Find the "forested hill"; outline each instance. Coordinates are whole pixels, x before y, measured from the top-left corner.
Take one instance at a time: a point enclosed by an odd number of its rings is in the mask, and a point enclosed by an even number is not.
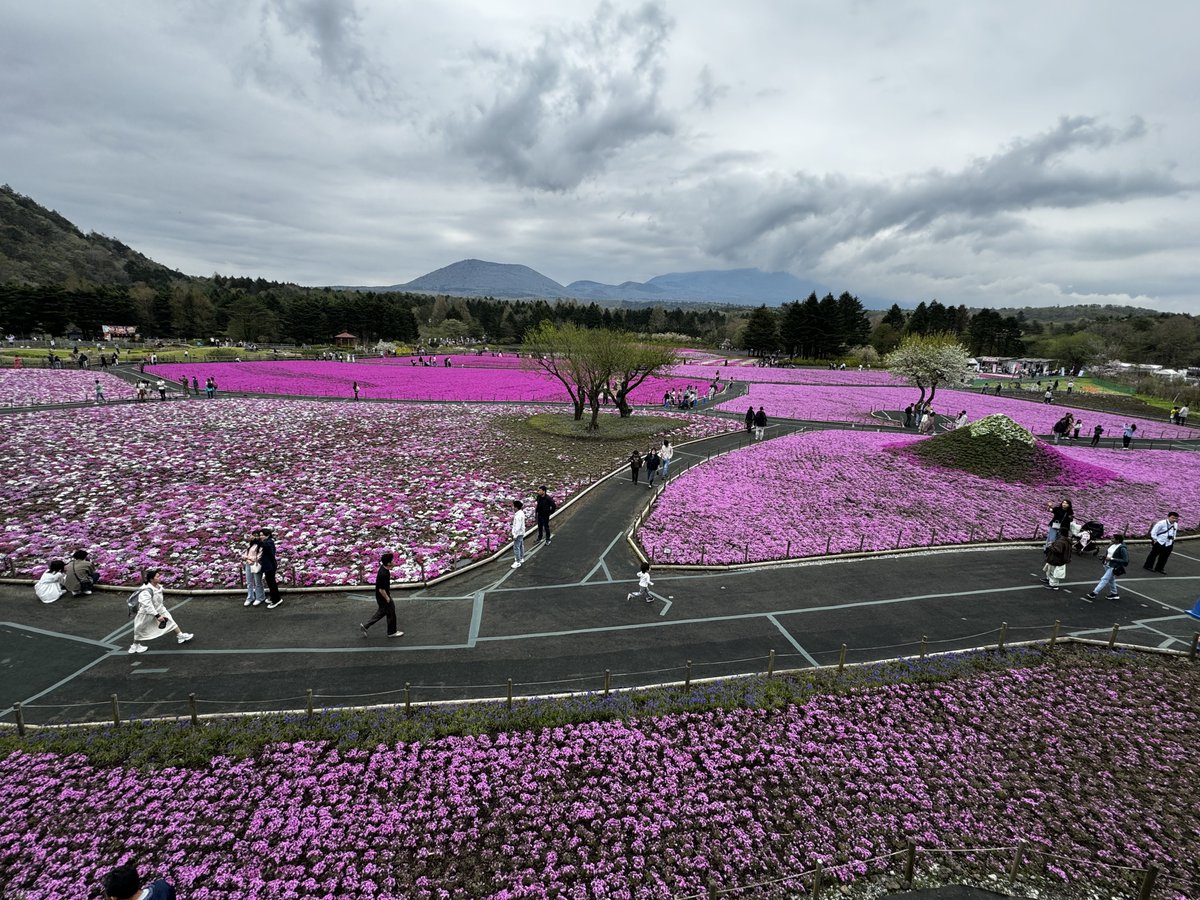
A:
[[[153,286],[164,286],[173,281],[185,281],[186,277],[148,258],[116,240],[94,232],[86,235],[64,217],[3,184],[0,188],[0,284],[17,283],[44,286],[62,286],[84,282],[100,287],[125,286],[140,282]]]

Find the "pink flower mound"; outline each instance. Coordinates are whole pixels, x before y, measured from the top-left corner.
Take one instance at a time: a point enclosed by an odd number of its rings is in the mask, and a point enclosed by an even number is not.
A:
[[[277,530],[282,579],[309,585],[359,584],[359,565],[370,571],[378,553],[387,548],[397,553],[397,580],[417,581],[446,572],[456,560],[476,559],[507,542],[512,499],[525,496],[551,476],[560,503],[600,475],[566,441],[549,474],[499,428],[502,419],[549,410],[523,407],[339,404],[278,400],[194,401],[98,407],[9,416],[0,435],[0,459],[7,476],[0,481],[0,506],[4,511],[0,553],[14,558],[19,574],[39,575],[49,559],[86,547],[107,583],[136,583],[140,570],[156,566],[174,586],[215,587],[238,584],[237,549],[246,529],[264,524]],[[681,418],[682,436],[720,433],[728,420]],[[68,453],[55,441],[67,432],[73,435]],[[621,462],[614,448],[612,468]]]
[[[100,380],[106,400],[126,400],[135,398],[136,392],[132,385],[101,370],[61,369],[0,369],[0,406],[33,406],[88,401],[95,401],[94,383],[96,379]]]
[[[767,416],[823,421],[902,425],[902,409],[917,400],[919,392],[913,387],[895,388],[864,386],[856,388],[752,383],[747,396],[742,396],[718,405],[716,409],[744,413],[747,405],[764,406]],[[934,399],[934,408],[939,414],[953,416],[965,408],[971,421],[999,412],[1037,435],[1050,435],[1054,423],[1069,411],[1082,419],[1081,441],[1090,438],[1092,428],[1099,423],[1105,428],[1105,438],[1120,437],[1124,425],[1136,421],[1140,439],[1173,439],[1198,437],[1196,430],[1151,420],[1124,418],[1116,415],[968,391],[939,389]],[[880,410],[889,411],[891,419],[871,415]]]
[[[779,711],[741,710],[681,715],[341,751],[322,743],[280,744],[241,762],[217,757],[209,769],[144,771],[96,768],[85,758],[14,752],[0,762],[6,801],[0,808],[0,880],[15,896],[86,897],[110,861],[129,857],[172,880],[182,898],[368,897],[455,900],[580,897],[650,900],[704,892],[710,879],[721,891],[826,865],[830,877],[848,881],[883,868],[874,859],[901,848],[910,836],[927,849],[1014,846],[1018,841],[1083,863],[1056,861],[1054,871],[1073,880],[1115,877],[1088,859],[1140,869],[1152,861],[1172,878],[1187,878],[1200,846],[1190,815],[1197,727],[1192,694],[1199,687],[1193,669],[1110,668],[1078,663],[1013,670],[933,685],[903,684],[814,699]]]
[[[955,470],[924,466],[902,451],[920,437],[884,433],[827,431],[794,435],[754,445],[701,464],[670,482],[636,536],[656,559],[688,564],[726,564],[823,554],[920,546],[998,539],[1003,525],[1005,539],[1030,539],[1048,520],[1044,506],[1054,498],[1070,496],[1080,520],[1098,520],[1112,529],[1129,524],[1140,535],[1169,508],[1200,509],[1200,458],[1195,454],[1164,451],[1127,452],[1078,448],[1057,448],[1067,467],[1063,476],[1037,490]]]
[[[202,386],[209,376],[216,380],[219,393],[256,393],[311,397],[353,397],[352,383],[358,381],[361,399],[473,402],[571,402],[566,390],[553,376],[529,367],[531,361],[521,359],[522,367],[417,367],[370,362],[302,361],[282,360],[278,361],[159,365],[146,370],[178,383],[180,376],[196,377]],[[680,386],[679,379],[660,380],[651,377],[632,392],[631,401],[636,404],[659,404],[665,389]]]

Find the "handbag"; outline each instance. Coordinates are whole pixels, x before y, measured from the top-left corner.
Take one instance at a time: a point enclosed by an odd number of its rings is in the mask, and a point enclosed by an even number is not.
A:
[[[250,572],[253,574],[257,574],[261,573],[262,569],[262,565],[258,562],[253,562],[255,563],[250,564]]]

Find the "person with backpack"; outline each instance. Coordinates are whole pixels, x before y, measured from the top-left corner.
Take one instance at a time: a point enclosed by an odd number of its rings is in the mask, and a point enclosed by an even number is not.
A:
[[[143,642],[155,639],[167,633],[168,628],[174,632],[178,643],[183,644],[193,639],[193,634],[184,632],[174,620],[164,604],[160,573],[157,569],[149,569],[144,572],[142,585],[130,598],[130,604],[136,599],[136,614],[134,622],[134,639],[128,652],[132,654],[145,652],[148,648]]]
[[[1118,576],[1125,574],[1129,559],[1128,550],[1124,543],[1124,534],[1114,534],[1105,556],[1104,563],[1105,569],[1104,574],[1096,585],[1083,599],[1090,601],[1097,599],[1100,591],[1107,587],[1109,591],[1106,599],[1115,600],[1120,600],[1118,585],[1116,580]]]
[[[639,474],[643,464],[643,458],[639,451],[635,448],[631,453],[628,459],[632,477],[632,481],[635,485],[639,484]]]
[[[64,586],[75,596],[87,596],[92,594],[97,578],[96,569],[94,563],[90,561],[88,551],[80,549],[75,551],[70,562],[66,565]]]

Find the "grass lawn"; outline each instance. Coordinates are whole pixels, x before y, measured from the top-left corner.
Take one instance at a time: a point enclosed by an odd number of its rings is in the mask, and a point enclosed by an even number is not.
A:
[[[534,415],[523,421],[526,428],[536,433],[596,442],[633,441],[659,436],[679,426],[679,420],[661,416],[639,415],[622,418],[614,414],[602,413],[598,421],[599,427],[595,432],[588,429],[592,414],[586,410],[583,419],[576,421],[571,413],[550,413]]]

